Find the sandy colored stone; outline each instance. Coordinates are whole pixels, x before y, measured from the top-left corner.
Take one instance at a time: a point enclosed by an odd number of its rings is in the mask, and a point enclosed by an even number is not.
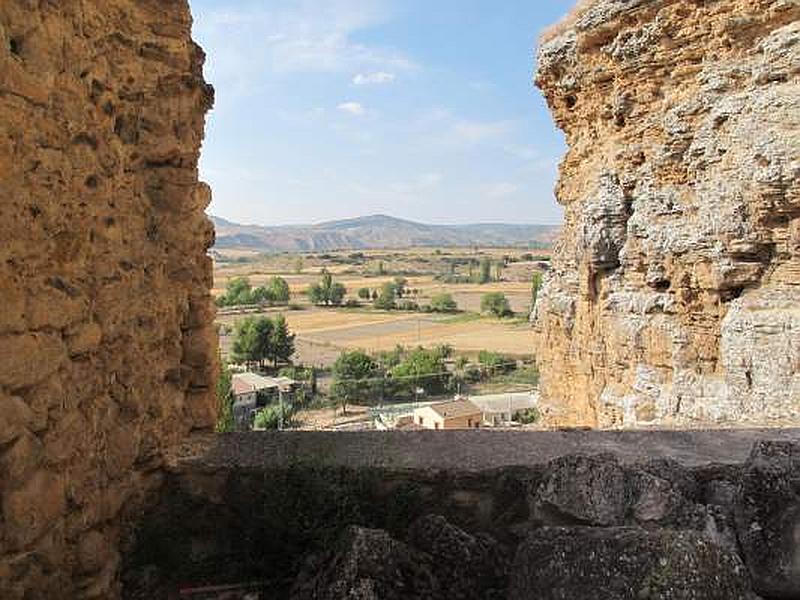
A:
[[[74,0],[38,3],[27,0],[5,0],[0,3],[0,300],[0,408],[0,500],[0,566],[12,573],[0,579],[0,598],[115,597],[119,535],[124,525],[122,511],[136,512],[141,492],[158,480],[162,452],[189,433],[213,426],[216,349],[207,249],[213,240],[213,228],[203,211],[211,198],[209,187],[199,183],[197,166],[207,110],[213,104],[213,91],[202,78],[204,54],[192,41],[188,1]],[[82,537],[86,531],[102,531],[103,542]],[[186,373],[179,381],[166,382],[165,372]],[[98,569],[102,547],[112,559]]]
[[[0,310],[0,335],[7,333],[16,333],[25,331],[26,327],[25,318],[25,292],[20,286],[20,282],[9,276],[7,271],[0,270],[0,298],[2,301],[2,310]]]
[[[66,353],[64,345],[59,336],[43,333],[27,333],[23,334],[0,337],[0,385],[10,390],[14,390],[34,385],[51,375],[58,369],[66,358]]]
[[[8,396],[0,395],[0,445],[4,445],[9,443],[16,439],[25,432],[32,422],[34,417],[32,411],[28,405],[18,396]]]
[[[47,530],[57,519],[63,515],[66,508],[64,482],[63,477],[45,470],[38,470],[21,488],[5,494],[3,500],[3,510],[5,531],[13,546],[19,548],[35,540]]]
[[[565,224],[535,310],[536,353],[541,371],[542,403],[546,419],[553,424],[617,427],[798,423],[800,408],[800,116],[800,4],[781,0],[729,0],[705,4],[684,0],[590,0],[547,34],[539,49],[536,81],[568,143],[556,191],[565,212]]]
[[[4,481],[8,484],[21,483],[42,464],[42,444],[36,436],[29,432],[25,431],[12,442],[0,456],[0,468],[3,474]]]
[[[73,330],[67,338],[67,342],[70,354],[72,356],[84,354],[97,349],[100,344],[102,337],[102,331],[99,325],[93,321],[89,323],[82,324]]]

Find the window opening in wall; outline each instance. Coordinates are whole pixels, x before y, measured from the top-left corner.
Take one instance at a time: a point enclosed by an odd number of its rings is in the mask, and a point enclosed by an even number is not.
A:
[[[509,394],[520,411],[534,407],[538,380],[528,320],[551,259],[552,243],[561,223],[561,211],[552,193],[563,142],[540,93],[530,89],[531,33],[558,19],[562,10],[545,3],[520,3],[501,13],[489,2],[441,7],[437,17],[427,6],[380,0],[381,11],[368,2],[258,3],[229,0],[191,0],[195,37],[206,53],[205,77],[216,89],[214,109],[210,112],[199,171],[214,192],[209,212],[216,229],[216,244],[211,250],[221,358],[226,372],[220,391],[220,431],[262,429],[389,429],[426,426],[418,411],[456,402],[457,416],[433,427],[474,429],[480,425],[464,414],[508,410]],[[138,115],[119,115],[115,125],[124,139],[132,139],[142,128]],[[253,385],[260,395],[254,420],[242,408]],[[471,58],[447,50],[471,39]],[[580,106],[577,92],[564,100],[572,110]]]

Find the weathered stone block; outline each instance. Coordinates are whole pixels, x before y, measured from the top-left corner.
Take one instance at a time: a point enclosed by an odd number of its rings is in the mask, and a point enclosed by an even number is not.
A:
[[[763,442],[756,445],[748,462],[736,503],[735,517],[738,540],[758,593],[766,597],[785,598],[800,597],[800,444],[786,442]]]
[[[664,599],[683,600],[753,600],[745,568],[737,556],[722,549],[697,532],[653,531],[625,527],[599,528],[576,527],[548,528],[533,530],[518,549],[511,571],[509,600],[569,600],[581,598],[600,600]]]
[[[12,390],[28,387],[40,382],[58,370],[67,356],[66,349],[60,336],[52,334],[39,332],[0,337],[0,385]]]
[[[15,396],[6,396],[0,393],[0,446],[5,445],[15,440],[27,430],[31,425],[34,418],[33,413],[29,406],[19,397]]]
[[[64,476],[54,474],[45,470],[39,470],[30,477],[21,488],[9,492],[4,495],[3,502],[4,528],[13,548],[19,549],[36,540],[51,527],[56,520],[63,515],[66,507]]]

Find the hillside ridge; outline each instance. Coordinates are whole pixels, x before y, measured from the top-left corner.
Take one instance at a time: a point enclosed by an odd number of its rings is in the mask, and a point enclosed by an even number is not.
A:
[[[216,248],[246,248],[269,252],[296,252],[353,249],[480,245],[485,246],[524,246],[537,247],[550,244],[560,227],[553,225],[491,223],[457,224],[453,225],[437,224],[426,224],[382,214],[364,216],[305,225],[264,226],[249,224],[239,224],[217,216],[210,216],[217,230]]]

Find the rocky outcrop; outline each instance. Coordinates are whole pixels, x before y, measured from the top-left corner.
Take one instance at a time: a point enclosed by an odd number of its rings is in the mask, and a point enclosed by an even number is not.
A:
[[[198,184],[196,167],[206,113],[214,96],[202,77],[203,52],[190,40],[190,16],[186,1],[64,0],[56,2],[0,1],[0,311],[0,598],[113,598],[119,557],[117,540],[127,512],[136,512],[137,500],[157,481],[163,448],[180,440],[189,430],[210,428],[214,417],[212,388],[215,349],[210,298],[211,264],[205,253],[214,233],[203,212],[209,200],[209,188]]]
[[[338,600],[342,598],[358,598],[362,600],[417,600],[421,599],[462,600],[485,600],[504,597],[505,579],[505,563],[497,543],[487,535],[473,536],[451,524],[443,516],[431,515],[421,519],[411,527],[410,544],[395,540],[385,531],[352,526],[346,530],[334,548],[318,560],[310,560],[298,577],[290,596],[292,600]]]
[[[709,3],[685,0],[595,0],[585,3],[541,42],[536,79],[568,144],[556,192],[565,209],[565,226],[534,314],[544,407],[552,423],[606,427],[756,422],[782,424],[800,419],[800,190],[800,4],[785,0],[727,0]]]

